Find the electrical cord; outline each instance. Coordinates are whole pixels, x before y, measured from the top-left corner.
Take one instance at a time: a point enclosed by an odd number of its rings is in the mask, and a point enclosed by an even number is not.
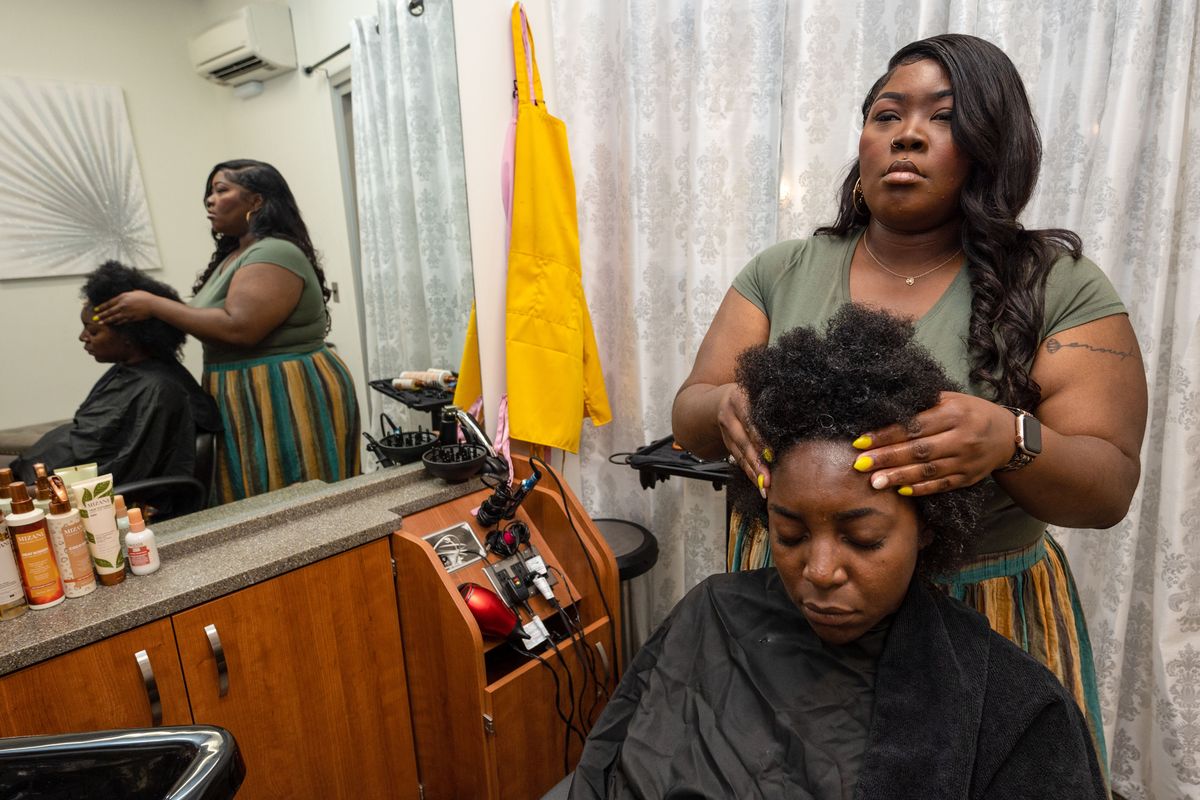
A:
[[[583,649],[587,662],[587,666],[592,672],[593,678],[600,690],[593,698],[585,719],[589,724],[593,721],[601,693],[606,701],[612,698],[608,685],[611,675],[608,667],[601,663],[605,677],[601,680],[595,663],[596,655],[586,643],[581,619],[578,615],[578,606],[579,602],[562,572],[552,565],[547,565],[549,569],[557,575],[561,583],[566,589],[569,598],[577,613],[573,620],[566,608],[556,605],[556,609],[567,628],[576,630],[583,645]]]
[[[569,754],[570,737],[573,732],[577,735],[582,735],[574,724],[573,719],[568,717],[562,710],[561,696],[561,682],[555,669],[544,659],[539,655],[521,647],[514,645],[515,649],[523,656],[537,661],[549,672],[553,680],[555,689],[554,707],[557,715],[564,727],[563,765],[565,774],[570,773]]]
[[[556,473],[540,458],[536,456],[532,456],[529,461],[540,463],[554,480],[559,490],[568,522],[578,541],[587,562],[603,607],[609,620],[609,631],[614,680],[619,680],[619,672],[616,666],[617,652],[613,616],[600,582],[594,561],[576,526],[571,513],[565,490]]]

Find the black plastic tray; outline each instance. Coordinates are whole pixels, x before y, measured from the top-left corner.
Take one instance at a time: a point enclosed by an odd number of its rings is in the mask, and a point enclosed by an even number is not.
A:
[[[448,390],[435,388],[424,388],[416,390],[397,390],[392,385],[392,379],[383,379],[369,381],[370,387],[395,400],[415,410],[422,411],[431,411],[451,403],[453,399],[453,392]]]

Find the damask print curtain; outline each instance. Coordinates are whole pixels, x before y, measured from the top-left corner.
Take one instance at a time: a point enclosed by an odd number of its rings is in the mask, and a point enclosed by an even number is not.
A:
[[[452,9],[449,3],[428,3],[421,17],[409,14],[407,1],[379,0],[377,16],[353,20],[351,36],[354,145],[368,379],[393,377],[403,370],[435,368],[457,369],[461,359],[463,331],[471,306],[473,289]],[[368,391],[368,421],[378,418],[383,395]]]
[[[655,622],[694,583],[724,566],[723,505],[709,485],[674,478],[643,493],[632,471],[607,463],[609,453],[627,451],[670,432],[670,404],[729,281],[756,250],[777,240],[805,236],[834,217],[836,188],[856,150],[861,100],[893,51],[909,41],[944,32],[972,33],[995,42],[1011,56],[1024,77],[1043,135],[1045,154],[1039,188],[1023,220],[1029,227],[1068,227],[1082,235],[1086,253],[1105,270],[1124,298],[1142,346],[1151,393],[1142,482],[1127,520],[1109,531],[1055,531],[1068,551],[1092,634],[1115,791],[1132,800],[1170,800],[1200,796],[1200,323],[1200,131],[1193,112],[1200,104],[1200,27],[1196,3],[1167,0],[968,0],[789,0],[684,2],[554,0],[552,21],[556,64],[558,107],[569,128],[577,181],[584,272],[616,420],[605,429],[585,429],[582,472],[584,502],[594,515],[635,518],[657,534],[662,552],[647,601]]]
[[[785,8],[778,4],[646,0],[642,2],[564,2],[552,6],[556,74],[555,103],[567,125],[575,173],[585,287],[603,363],[614,422],[599,429],[585,423],[581,453],[583,502],[593,515],[636,519],[659,537],[660,552],[651,594],[636,592],[635,603],[652,605],[635,616],[657,623],[687,589],[724,565],[724,498],[711,484],[675,477],[651,491],[642,491],[635,471],[608,463],[609,453],[629,451],[670,433],[671,398],[689,371],[696,350],[733,276],[753,254],[775,240]]]

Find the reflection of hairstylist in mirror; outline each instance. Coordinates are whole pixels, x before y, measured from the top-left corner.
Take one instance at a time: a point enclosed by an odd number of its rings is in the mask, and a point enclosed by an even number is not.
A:
[[[933,589],[929,582],[954,573],[977,530],[984,491],[980,485],[913,497],[872,489],[867,476],[851,469],[857,432],[907,420],[938,402],[941,391],[954,387],[936,360],[913,340],[912,325],[856,305],[845,305],[822,333],[800,327],[741,355],[737,375],[747,397],[747,413],[764,443],[774,448],[773,478],[765,500],[740,475],[729,488],[734,505],[769,528],[775,566],[711,577],[681,601],[632,662],[588,739],[576,771],[570,798],[666,797],[922,799],[933,798],[1104,798],[1104,785],[1085,722],[1072,697],[1051,673],[995,632],[984,617]]]
[[[216,164],[205,183],[205,205],[217,245],[207,268],[194,286],[195,296],[190,306],[143,292],[126,293],[99,307],[98,315],[101,322],[118,323],[156,317],[200,339],[204,350],[204,387],[218,403],[225,428],[218,453],[217,502],[241,499],[314,478],[332,482],[358,473],[360,423],[354,385],[345,365],[323,342],[330,325],[326,304],[330,295],[309,235],[287,183],[273,166],[257,161],[239,160]]]
[[[95,384],[77,410],[72,421],[47,433],[11,465],[19,478],[32,484],[34,463],[45,463],[52,469],[96,461],[99,473],[112,473],[119,484],[147,478],[193,474],[197,431],[220,431],[217,408],[179,361],[179,352],[187,338],[183,332],[159,320],[134,321],[119,325],[105,325],[94,320],[94,307],[122,293],[135,290],[176,303],[179,298],[174,289],[133,268],[109,260],[87,276],[83,289],[82,330],[79,336],[86,352],[99,363],[112,365]],[[160,512],[170,512],[168,497],[157,502]]]
[[[747,415],[746,400],[733,375],[736,354],[802,324],[819,324],[847,301],[867,303],[916,320],[916,335],[966,392],[944,392],[939,403],[908,423],[857,431],[855,469],[870,474],[874,489],[920,497],[983,481],[989,492],[983,532],[971,546],[973,559],[951,583],[951,590],[988,616],[994,626],[1056,672],[1086,710],[1105,763],[1095,678],[1086,630],[1064,556],[1046,532],[1046,523],[1074,527],[1109,528],[1125,516],[1140,476],[1139,452],[1146,420],[1146,385],[1138,344],[1120,298],[1099,268],[1081,255],[1081,240],[1068,230],[1027,230],[1016,220],[1032,194],[1040,163],[1040,140],[1020,75],[1003,51],[977,37],[945,34],[908,45],[897,52],[862,104],[863,122],[857,158],[842,188],[838,220],[809,239],[778,244],[760,254],[736,277],[701,346],[693,369],[675,398],[672,427],[681,445],[704,457],[728,454],[751,479],[770,488],[769,459]],[[1031,436],[1017,448],[1017,423]]]

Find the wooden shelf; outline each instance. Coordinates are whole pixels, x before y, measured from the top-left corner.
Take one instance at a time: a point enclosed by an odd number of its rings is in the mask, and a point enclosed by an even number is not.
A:
[[[619,581],[614,555],[568,488],[565,502],[552,475],[544,475],[515,514],[530,527],[530,540],[565,580],[554,587],[563,606],[574,596],[590,658],[584,655],[579,639],[564,640],[536,661],[505,653],[506,643],[484,639],[456,587],[467,580],[489,586],[481,561],[448,573],[431,546],[420,537],[465,521],[483,543],[487,533],[469,513],[492,493],[487,489],[407,517],[391,541],[397,568],[396,582],[418,766],[426,796],[515,800],[539,798],[563,777],[577,762],[582,747],[577,735],[566,741],[566,728],[555,707],[555,679],[562,708],[567,709],[567,683],[574,687],[575,724],[586,734],[618,678],[611,669],[619,663]],[[536,613],[550,625],[555,612],[540,596],[530,602]],[[532,473],[527,459],[514,455],[515,482]],[[605,686],[602,692],[590,676],[594,672]]]

